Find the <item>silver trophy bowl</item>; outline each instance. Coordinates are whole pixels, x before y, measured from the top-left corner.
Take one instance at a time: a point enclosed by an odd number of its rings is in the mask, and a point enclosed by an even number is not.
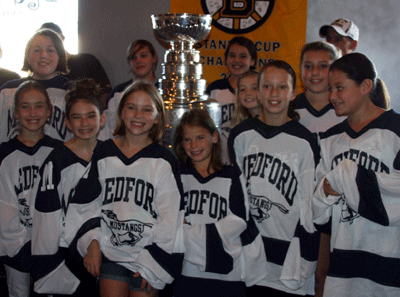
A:
[[[185,13],[183,14],[169,14],[153,15],[151,16],[152,20],[153,29],[156,33],[158,37],[164,41],[168,42],[173,41],[187,41],[191,43],[199,42],[203,40],[207,37],[210,32],[211,28],[212,18],[210,15],[206,15],[190,14]]]
[[[151,15],[153,28],[159,38],[170,43],[171,48],[166,51],[162,65],[162,77],[159,81],[159,91],[164,101],[166,113],[166,124],[162,141],[165,146],[171,148],[176,127],[182,115],[186,112],[194,108],[207,110],[219,129],[220,125],[221,117],[221,111],[219,103],[212,99],[209,99],[205,93],[206,87],[206,80],[202,78],[202,64],[200,61],[200,52],[194,49],[194,44],[203,40],[210,34],[212,19],[210,15],[185,14],[173,14]]]

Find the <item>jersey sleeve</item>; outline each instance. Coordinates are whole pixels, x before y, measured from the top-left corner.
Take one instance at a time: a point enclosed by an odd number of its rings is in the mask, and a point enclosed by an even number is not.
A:
[[[267,272],[265,263],[267,262],[264,246],[261,234],[259,232],[252,216],[249,215],[249,208],[248,203],[249,199],[246,191],[244,191],[248,216],[246,229],[241,234],[242,249],[243,251],[240,257],[242,272],[242,278],[248,287],[256,284],[267,276]],[[228,147],[229,155],[233,165],[240,174],[239,179],[243,189],[247,189],[247,181],[243,171],[243,146],[236,137],[236,130],[235,127],[230,134],[228,140]]]
[[[235,262],[237,261],[242,250],[242,246],[240,238],[240,234],[246,229],[247,209],[243,190],[238,176],[233,176],[230,188],[229,201],[229,210],[227,216],[214,223],[208,224],[190,225],[185,223],[184,227],[185,260],[198,266],[201,271],[223,274],[227,274],[232,271]]]
[[[316,165],[315,160],[318,160],[319,153],[311,149],[304,152],[301,160],[298,161],[302,164],[299,166],[298,182],[300,194],[299,196],[300,202],[300,218],[295,230],[295,233],[289,245],[287,255],[284,262],[280,279],[289,289],[296,290],[303,286],[306,281],[312,276],[315,271],[318,257],[319,243],[320,236],[313,224],[312,204],[315,181],[315,169]]]
[[[32,272],[32,276],[35,283],[34,285],[36,293],[68,294],[72,294],[76,289],[79,284],[79,280],[70,271],[66,266],[59,247],[62,218],[62,198],[63,193],[59,193],[59,188],[61,173],[54,158],[57,158],[57,154],[51,154],[42,167],[40,171],[40,181],[36,197],[34,214],[33,219],[32,242],[33,268]],[[58,281],[63,278],[63,282]]]
[[[330,164],[328,163],[328,159],[325,155],[327,154],[324,148],[324,145],[321,145],[321,158],[319,163],[316,169],[316,188],[314,192],[312,204],[313,217],[314,223],[318,230],[325,233],[324,230],[329,230],[329,227],[332,214],[332,210],[331,206],[341,197],[333,196],[325,197],[323,189],[323,182],[327,173],[330,171]]]
[[[87,167],[86,172],[79,181],[75,189],[75,193],[70,198],[68,207],[68,211],[65,218],[65,230],[64,237],[72,255],[79,261],[82,261],[87,252],[87,248],[94,239],[100,242],[100,234],[101,206],[102,206],[101,199],[102,188],[99,179],[98,163],[100,150],[99,152],[98,145],[93,153],[92,160]]]
[[[400,226],[400,201],[399,197],[400,187],[400,171],[396,168],[392,173],[376,172],[372,171],[358,165],[353,161],[348,159],[344,159],[330,172],[326,176],[333,189],[342,195],[349,207],[365,218],[376,223],[386,226]],[[399,152],[396,159],[400,157]]]
[[[6,264],[18,270],[28,272],[31,266],[31,256],[30,245],[31,247],[30,235],[26,227],[21,224],[19,214],[19,198],[29,200],[26,196],[25,198],[18,197],[14,188],[13,175],[10,171],[13,168],[9,162],[3,161],[0,166],[0,249],[0,260]]]
[[[169,165],[160,166],[156,173],[158,181],[155,191],[156,191],[154,202],[157,216],[152,239],[152,244],[145,247],[136,258],[135,263],[138,267],[141,274],[154,288],[163,289],[166,283],[171,283],[181,272],[183,256],[182,251],[179,247],[179,243],[182,239],[182,235],[181,230],[183,222],[184,216],[182,194],[183,193],[182,184],[177,169],[177,164],[172,164],[166,161]]]

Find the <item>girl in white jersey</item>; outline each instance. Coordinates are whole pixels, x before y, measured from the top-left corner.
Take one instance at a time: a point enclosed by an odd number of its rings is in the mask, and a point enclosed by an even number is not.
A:
[[[257,56],[256,48],[252,40],[242,36],[236,36],[229,41],[225,54],[224,52],[225,62],[229,73],[227,77],[215,81],[209,84],[206,91],[210,98],[215,99],[220,103],[221,111],[221,137],[222,159],[226,164],[230,163],[228,154],[227,141],[232,126],[231,122],[235,106],[235,90],[237,87],[238,79],[243,73],[256,68]]]
[[[234,167],[223,165],[220,154],[221,150],[218,130],[207,111],[195,109],[183,115],[176,129],[174,140],[174,150],[181,164],[181,176],[184,190],[185,208],[184,240],[185,252],[182,275],[174,286],[174,296],[180,297],[187,296],[245,296],[244,284],[241,280],[241,272],[239,258],[242,248],[240,235],[246,228],[246,211],[244,195],[239,178],[239,174]]]
[[[79,204],[82,226],[76,233],[77,235],[71,243],[69,248],[76,248],[81,255],[85,257],[86,249],[94,239],[98,241],[103,255],[100,274],[100,296],[157,296],[157,290],[163,289],[166,283],[171,283],[180,272],[182,254],[174,253],[179,250],[176,245],[178,233],[183,223],[182,189],[176,159],[171,152],[159,144],[163,133],[164,121],[164,109],[162,99],[154,85],[143,81],[136,81],[124,92],[117,110],[117,125],[114,132],[117,138],[108,140],[98,145],[94,151],[90,171],[79,183],[71,202]],[[76,220],[70,223],[67,216],[66,227],[77,225]]]
[[[25,81],[33,79],[42,84],[48,93],[53,110],[52,115],[45,127],[45,133],[53,138],[65,141],[72,137],[65,124],[65,102],[64,97],[68,87],[68,79],[61,75],[67,73],[66,59],[66,55],[62,41],[58,34],[51,30],[47,29],[40,29],[30,39],[27,44],[25,50],[25,55],[22,70],[27,71],[29,75],[25,78],[10,81],[4,84],[0,89],[0,143],[8,140],[14,137],[17,133],[18,123],[14,116],[13,109],[13,97],[15,92],[19,85]]]
[[[88,169],[93,151],[98,142],[96,138],[100,128],[104,124],[105,118],[101,113],[100,98],[102,92],[92,79],[84,79],[75,82],[72,88],[66,93],[66,111],[67,115],[66,124],[74,136],[62,146],[56,149],[49,155],[40,171],[41,178],[36,198],[34,219],[32,252],[36,266],[40,267],[40,263],[45,259],[47,264],[45,268],[33,270],[33,276],[35,283],[35,290],[39,293],[58,294],[70,294],[76,292],[71,296],[85,296],[87,291],[96,292],[96,281],[95,277],[99,276],[101,258],[101,254],[92,254],[99,250],[88,247],[88,252],[83,260],[84,267],[81,261],[74,260],[64,237],[70,236],[64,226],[64,221],[67,216],[69,221],[74,221],[79,212],[75,204],[70,204],[69,199],[72,195],[78,182]],[[81,285],[76,289],[80,279]],[[92,245],[99,244],[95,240]],[[94,276],[90,276],[86,269]],[[56,282],[57,286],[53,286]]]
[[[317,260],[319,236],[313,225],[311,208],[315,168],[318,161],[318,149],[316,136],[298,122],[298,114],[293,111],[292,101],[296,95],[295,85],[296,79],[294,71],[290,65],[283,61],[276,60],[266,64],[260,72],[259,83],[261,102],[263,109],[263,114],[257,117],[246,120],[233,128],[228,142],[231,158],[239,168],[247,181],[246,190],[249,196],[250,211],[255,221],[255,230],[262,236],[266,258],[263,262],[268,274],[247,290],[248,296],[283,296],[312,295],[314,291],[313,278]]]
[[[258,80],[258,72],[254,71],[248,71],[240,76],[238,80],[238,84],[236,90],[236,96],[235,109],[232,118],[232,128],[246,119],[254,117],[260,115],[262,112],[262,107],[260,101],[259,95]]]
[[[381,89],[376,90],[377,75],[374,64],[363,54],[353,53],[344,56],[331,65],[329,75],[329,84],[331,91],[330,100],[338,116],[347,116],[347,120],[320,134],[321,160],[316,173],[318,183],[313,204],[314,221],[320,225],[328,225],[331,230],[330,253],[330,265],[324,288],[324,296],[400,296],[400,290],[400,235],[399,222],[400,204],[398,203],[400,187],[400,116],[392,110],[386,110],[388,103]]]
[[[0,259],[5,263],[9,296],[29,296],[30,290],[31,250],[32,217],[35,195],[31,195],[37,188],[38,175],[39,169],[45,159],[52,150],[62,143],[44,135],[44,126],[51,115],[52,107],[48,95],[42,85],[34,81],[27,81],[19,86],[15,93],[14,102],[13,101],[15,117],[19,122],[19,134],[7,142],[1,144],[0,149],[0,242]]]

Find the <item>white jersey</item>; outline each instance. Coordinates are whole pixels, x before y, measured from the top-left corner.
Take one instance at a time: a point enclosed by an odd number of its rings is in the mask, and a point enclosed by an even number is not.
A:
[[[185,218],[187,222],[184,226],[185,259],[183,266],[182,274],[186,276],[205,279],[216,279],[226,281],[242,281],[239,257],[242,250],[240,235],[246,228],[247,214],[248,209],[238,173],[233,166],[226,166],[220,171],[212,174],[205,178],[200,175],[194,167],[186,167],[182,169],[181,176],[184,190],[185,208]]]
[[[131,79],[117,86],[112,90],[107,99],[107,104],[106,108],[104,112],[106,118],[106,122],[104,126],[100,130],[98,137],[99,140],[106,140],[110,138],[114,138],[113,134],[115,129],[116,123],[116,118],[118,106],[122,96],[124,92],[134,81]]]
[[[35,196],[30,194],[37,189],[39,169],[45,159],[52,150],[57,146],[62,144],[58,141],[44,135],[32,148],[25,145],[16,138],[0,144],[0,254],[1,260],[7,265],[24,272],[30,272],[31,256],[32,212],[33,214]]]
[[[75,194],[69,202],[69,212],[80,214],[79,223],[77,218],[71,223],[66,216],[66,229],[65,238],[72,252],[78,252],[84,257],[87,248],[93,239],[97,239],[100,244],[101,251],[106,258],[121,265],[134,272],[139,271],[143,277],[156,289],[163,289],[166,283],[170,283],[181,271],[182,250],[178,248],[177,243],[181,242],[181,234],[184,214],[183,210],[182,189],[176,158],[164,147],[156,143],[152,143],[137,153],[132,158],[127,158],[111,139],[98,145],[94,151],[89,173],[82,178],[75,190]]]
[[[53,78],[48,80],[35,80],[43,85],[49,95],[50,101],[53,105],[53,109],[51,118],[46,125],[44,130],[46,134],[54,138],[65,142],[72,137],[72,133],[67,128],[65,122],[66,115],[65,114],[65,97],[68,87],[68,79],[60,75],[58,75]],[[0,143],[5,142],[14,137],[18,134],[18,122],[14,115],[14,95],[18,87],[24,82],[33,78],[22,78],[24,79],[13,80],[6,83],[0,88]]]
[[[313,294],[313,276],[318,255],[319,236],[314,227],[312,220],[312,196],[314,188],[314,180],[315,168],[319,158],[316,136],[296,121],[292,120],[279,127],[268,126],[256,117],[245,121],[232,129],[229,141],[229,146],[231,157],[239,168],[247,181],[246,190],[249,196],[251,214],[255,220],[255,224],[263,239],[267,259],[265,263],[268,275],[256,284],[268,287],[298,295]]]
[[[210,98],[217,100],[220,104],[221,110],[221,137],[222,159],[226,164],[230,164],[229,156],[228,151],[227,142],[232,125],[231,122],[235,106],[236,99],[235,95],[235,91],[229,82],[228,78],[224,78],[213,82],[207,87],[206,92]]]
[[[321,161],[317,169],[317,175],[318,185],[313,203],[314,221],[318,224],[331,224],[331,260],[327,278],[325,283],[324,296],[400,296],[400,176],[400,115],[391,110],[384,113],[365,127],[359,132],[354,132],[346,121],[321,134]],[[325,196],[323,189],[324,177],[328,180],[334,190],[344,195],[341,196]]]
[[[304,92],[297,96],[293,102],[295,107],[295,111],[299,114],[300,118],[299,122],[309,130],[314,133],[324,132],[335,125],[345,120],[346,117],[337,117],[332,104],[329,104],[319,111],[313,108],[307,99]]]
[[[89,169],[89,163],[79,157],[64,144],[51,152],[45,161],[40,171],[40,180],[36,197],[32,236],[32,250],[33,260],[36,266],[41,268],[33,271],[32,275],[35,282],[35,291],[39,293],[56,294],[72,294],[76,289],[79,284],[78,279],[69,271],[61,254],[60,247],[69,247],[65,240],[65,234],[64,221],[66,216],[70,222],[79,222],[79,212],[72,211],[69,207],[70,199],[74,194],[75,188],[79,181]],[[42,267],[43,262],[47,264]]]

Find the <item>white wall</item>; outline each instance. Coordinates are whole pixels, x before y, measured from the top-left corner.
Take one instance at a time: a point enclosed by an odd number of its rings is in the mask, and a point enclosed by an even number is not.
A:
[[[156,39],[153,33],[150,16],[152,14],[166,13],[170,11],[170,0],[122,0],[118,1],[104,0],[91,1],[81,0],[79,5],[80,13],[79,21],[80,51],[93,53],[102,63],[110,79],[113,86],[131,78],[126,60],[126,48],[133,40],[141,38],[148,39],[155,46],[159,56],[159,66],[157,70],[158,77],[161,73],[161,64],[165,50]],[[399,19],[400,11],[400,1],[396,0],[377,1],[373,0],[343,0],[339,1],[323,0],[308,0],[307,42],[321,40],[318,34],[319,29],[321,25],[330,23],[340,17],[352,19],[360,29],[360,38],[357,50],[367,55],[376,65],[379,74],[387,85],[392,98],[392,107],[400,112],[400,90],[398,86],[400,82],[399,70],[400,66],[400,23]]]
[[[324,24],[329,24],[333,21],[339,18],[346,18],[352,20],[359,27],[360,35],[358,44],[356,51],[364,54],[374,62],[379,75],[387,85],[392,99],[392,108],[400,112],[400,74],[399,76],[400,68],[400,1],[396,0],[387,0],[383,1],[369,0],[344,0],[340,1],[322,0],[308,0],[307,42],[320,40],[319,35],[319,28]]]

